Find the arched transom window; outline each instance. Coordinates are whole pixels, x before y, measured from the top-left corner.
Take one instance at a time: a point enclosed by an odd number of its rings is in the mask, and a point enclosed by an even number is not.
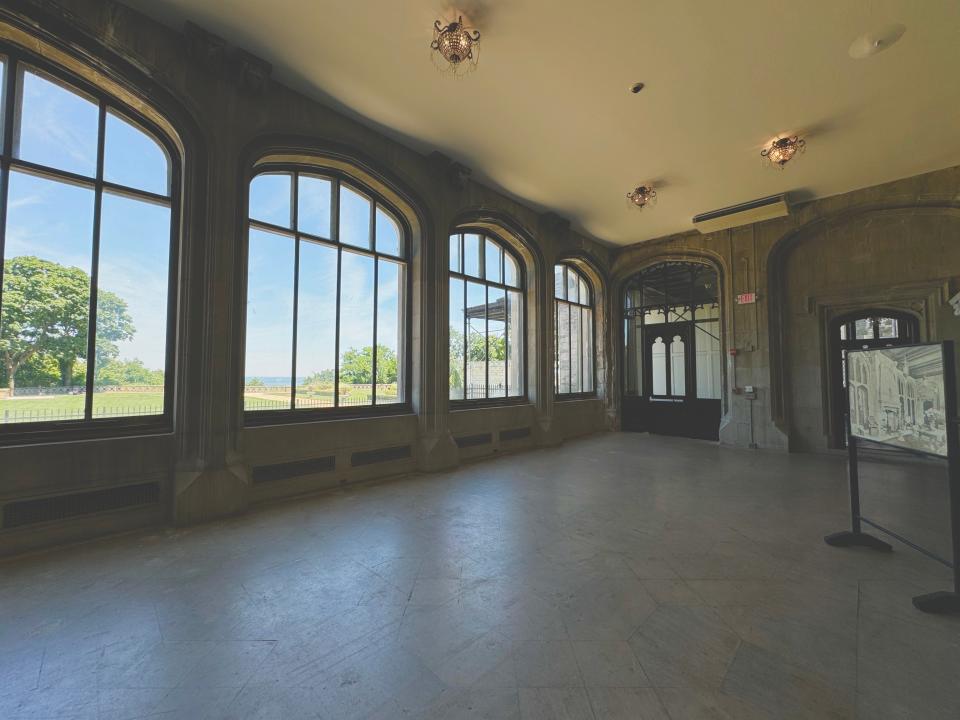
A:
[[[590,286],[582,274],[569,265],[559,264],[554,267],[555,287],[555,345],[556,349],[555,372],[555,393],[560,396],[592,393],[594,389],[594,329],[593,300]]]
[[[340,409],[348,413],[381,406],[402,407],[408,403],[408,234],[398,214],[372,192],[350,178],[315,168],[272,168],[252,178],[249,195],[247,313],[244,407],[250,418],[274,418],[284,410],[299,418],[313,411],[328,413]]]
[[[524,313],[523,276],[519,260],[504,242],[478,232],[462,232],[450,236],[449,320],[450,354],[449,385],[451,401],[461,401],[518,398],[525,396],[524,377]]]
[[[42,433],[82,427],[113,431],[122,426],[169,426],[172,409],[172,322],[177,172],[172,146],[147,120],[93,86],[16,49],[0,47],[2,166],[0,181],[0,261],[3,281],[0,296],[0,432]]]

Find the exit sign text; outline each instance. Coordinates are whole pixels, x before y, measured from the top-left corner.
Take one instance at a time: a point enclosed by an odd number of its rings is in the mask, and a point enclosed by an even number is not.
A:
[[[748,304],[752,304],[756,302],[757,296],[755,292],[751,292],[747,293],[741,293],[736,296],[736,303],[740,305]]]

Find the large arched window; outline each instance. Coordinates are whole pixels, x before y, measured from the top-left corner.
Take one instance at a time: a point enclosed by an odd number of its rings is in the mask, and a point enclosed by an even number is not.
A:
[[[450,345],[450,372],[449,377],[450,399],[454,401],[482,401],[496,399],[520,398],[525,395],[524,378],[524,287],[520,261],[506,244],[498,239],[479,232],[464,231],[450,236],[449,321]]]
[[[593,301],[590,287],[583,275],[569,265],[559,264],[554,267],[555,286],[555,342],[556,350],[555,373],[555,392],[558,396],[588,394],[594,392],[594,334]]]
[[[275,420],[278,412],[287,412],[298,418],[317,413],[397,410],[408,406],[408,233],[398,213],[357,181],[322,168],[266,168],[252,179],[249,190],[247,310],[244,406],[249,418]]]
[[[147,427],[168,428],[172,414],[173,280],[178,177],[174,147],[149,121],[90,84],[32,56],[9,47],[0,47],[0,85],[2,89],[2,176],[0,180],[0,260],[3,280],[0,296],[0,433],[9,436],[45,435],[78,428],[86,432],[117,432],[128,426],[140,431]]]

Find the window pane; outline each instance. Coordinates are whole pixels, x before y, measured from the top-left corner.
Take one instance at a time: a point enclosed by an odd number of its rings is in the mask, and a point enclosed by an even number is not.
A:
[[[846,340],[847,338],[847,325],[845,322],[844,324],[840,326],[840,336],[841,340]]]
[[[464,399],[464,281],[456,278],[450,278],[449,289],[449,327],[450,361],[449,374],[450,400]]]
[[[567,299],[573,302],[579,302],[578,282],[577,277],[575,272],[568,268],[566,273],[567,279],[566,286],[567,284]]]
[[[19,149],[15,154],[23,160],[91,177],[96,175],[97,162],[99,111],[97,104],[79,93],[32,71],[25,70],[21,72],[22,98],[15,147]]]
[[[298,204],[297,213],[298,229],[302,232],[328,239],[332,237],[331,224],[332,180],[309,175],[299,174],[298,179]]]
[[[487,280],[498,283],[502,283],[502,251],[500,247],[488,238],[486,242],[485,269],[485,276]]]
[[[594,368],[593,370],[594,356],[593,325],[593,311],[587,308],[582,308],[581,311],[583,334],[583,344],[582,342],[583,353],[581,363],[583,377],[582,386],[584,392],[592,392],[594,389]]]
[[[898,329],[898,323],[896,319],[892,318],[879,318],[879,337],[884,339],[889,338],[896,338],[899,336]]]
[[[869,318],[856,320],[855,325],[855,339],[874,339],[873,320]]]
[[[660,396],[667,394],[667,388],[666,375],[667,371],[666,358],[666,346],[662,337],[657,337],[651,347],[652,394]]]
[[[376,250],[379,252],[394,255],[400,255],[402,251],[401,242],[401,233],[399,225],[393,216],[388,213],[378,206],[376,212]]]
[[[467,399],[481,399],[486,397],[486,361],[487,357],[486,342],[486,286],[477,283],[467,282],[467,306],[466,311],[468,323],[466,340],[468,353],[466,387]]]
[[[464,273],[474,277],[482,277],[481,273],[482,261],[481,252],[483,247],[480,235],[470,234],[464,234]]]
[[[4,364],[0,365],[10,397],[0,398],[0,422],[10,423],[83,418],[84,406],[85,366],[88,328],[94,197],[93,190],[10,171],[0,335],[5,351],[16,366],[10,378]]]
[[[371,204],[370,200],[347,186],[341,184],[340,188],[339,229],[339,240],[343,243],[370,250],[370,222]]]
[[[582,386],[581,363],[582,356],[580,310],[578,306],[569,305],[570,319],[570,393],[577,393],[582,392]]]
[[[520,287],[520,279],[519,270],[516,262],[509,252],[504,252],[504,284],[514,287]]]
[[[343,406],[358,406],[372,404],[372,374],[374,307],[374,261],[372,257],[344,250],[341,259],[340,353],[339,390],[338,405]]]
[[[288,173],[266,173],[255,176],[250,184],[249,213],[249,218],[286,228],[292,228],[292,175]]]
[[[564,277],[564,266],[560,265],[555,265],[554,270],[554,282],[555,298],[560,299],[566,299],[566,285]]]
[[[714,319],[719,318],[719,304],[711,304],[696,308],[695,313],[695,320]]]
[[[170,239],[170,207],[104,192],[102,200],[100,248],[97,295],[96,342],[93,412],[95,418],[162,414],[164,409],[164,383],[166,364],[168,274]]]
[[[488,287],[488,369],[488,397],[506,397],[506,303],[505,290],[493,287]]]
[[[644,310],[644,323],[648,325],[665,323],[665,315],[662,309]]]
[[[584,279],[582,277],[578,278],[579,296],[579,302],[584,305],[589,305],[591,301],[589,289]]]
[[[719,323],[715,322],[695,324],[696,369],[697,383],[697,397],[701,399],[721,399],[721,357],[719,334]]]
[[[570,360],[571,344],[570,321],[570,304],[560,301],[557,305],[557,386],[559,394],[567,394],[571,392],[570,374],[571,368]]]
[[[377,404],[391,404],[403,401],[402,385],[404,376],[404,348],[402,334],[403,324],[403,265],[382,259],[378,261],[377,320],[377,387],[376,400]]]
[[[458,233],[450,236],[449,241],[449,269],[453,272],[462,273],[460,252],[461,246],[461,237]]]
[[[692,315],[689,307],[677,305],[668,308],[668,322],[680,322],[692,320]]]
[[[671,373],[672,395],[679,396],[685,395],[685,344],[681,336],[678,335],[673,337],[670,345]]]
[[[508,396],[515,397],[524,395],[524,378],[525,370],[523,344],[524,327],[523,314],[523,300],[520,291],[507,291],[508,312],[507,317]]]
[[[104,177],[106,181],[162,195],[170,195],[170,165],[168,157],[162,146],[150,135],[141,128],[110,110],[106,115],[105,128],[104,169]]]
[[[296,408],[325,408],[334,406],[334,392],[336,344],[337,248],[301,239],[300,247],[297,324]]]
[[[292,237],[251,228],[249,235],[245,379],[244,406],[246,410],[267,410],[290,409],[291,403],[294,262],[295,241]]]

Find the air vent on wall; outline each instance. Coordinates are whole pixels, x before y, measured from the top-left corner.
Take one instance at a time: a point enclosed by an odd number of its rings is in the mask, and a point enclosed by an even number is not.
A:
[[[492,443],[493,438],[491,433],[483,433],[479,434],[458,437],[454,438],[456,443],[459,448],[466,448],[484,445]]]
[[[252,480],[253,484],[258,484],[325,472],[333,471],[335,467],[335,456],[328,456],[313,459],[253,467]]]
[[[787,216],[789,212],[788,198],[785,193],[764,198],[697,215],[693,219],[693,225],[703,234],[759,222],[775,218]]]
[[[365,451],[359,451],[352,454],[351,459],[351,465],[354,467],[392,461],[411,457],[411,451],[410,446],[396,446],[381,449]]]
[[[145,505],[158,504],[160,497],[160,483],[143,483],[86,492],[9,502],[3,508],[3,528],[7,529],[46,522],[57,521],[108,511]]]
[[[508,441],[521,439],[530,436],[532,430],[528,427],[521,428],[518,428],[499,431],[499,437],[501,441]]]

